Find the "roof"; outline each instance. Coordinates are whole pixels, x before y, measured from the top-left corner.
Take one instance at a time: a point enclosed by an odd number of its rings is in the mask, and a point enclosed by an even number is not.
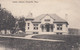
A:
[[[24,18],[29,19],[34,19],[34,18],[31,12]]]
[[[67,21],[59,17],[58,15],[54,14],[43,14],[39,16],[34,19],[33,22],[41,22],[41,18],[42,19],[46,16],[48,15],[49,16],[55,21],[53,22],[67,22]]]
[[[27,16],[27,17],[24,18],[28,19],[34,19],[34,17],[32,17]]]
[[[28,16],[24,18],[27,18],[25,19],[26,21],[29,20],[34,20],[34,17]]]

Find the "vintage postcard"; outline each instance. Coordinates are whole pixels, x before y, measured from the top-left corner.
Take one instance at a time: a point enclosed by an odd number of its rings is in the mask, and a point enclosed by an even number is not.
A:
[[[79,24],[80,18],[80,0],[0,0],[0,50],[80,50],[80,22]]]

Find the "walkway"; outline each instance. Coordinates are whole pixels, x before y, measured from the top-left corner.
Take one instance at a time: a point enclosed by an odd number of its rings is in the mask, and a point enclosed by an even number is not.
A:
[[[25,36],[25,38],[30,39],[33,37],[31,36],[35,36],[39,34],[33,34]]]
[[[25,36],[26,39],[38,40],[46,41],[50,41],[59,42],[66,42],[62,40],[54,40],[48,39],[44,39],[32,38],[32,36],[40,35],[42,34],[33,34],[31,35]]]

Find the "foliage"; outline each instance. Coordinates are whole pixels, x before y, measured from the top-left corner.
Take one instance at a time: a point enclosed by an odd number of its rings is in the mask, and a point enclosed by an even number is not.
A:
[[[0,11],[0,30],[5,30],[5,34],[6,34],[6,30],[12,30],[15,25],[15,19],[11,13],[5,9],[3,8],[1,8]]]
[[[20,30],[24,31],[25,33],[25,28],[26,22],[25,24],[25,19],[26,18],[22,17],[18,20],[20,21],[18,22]]]

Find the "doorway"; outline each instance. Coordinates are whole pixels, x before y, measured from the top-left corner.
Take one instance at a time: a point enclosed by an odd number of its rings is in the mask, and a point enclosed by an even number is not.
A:
[[[50,32],[50,24],[48,22],[45,26],[46,32]]]

